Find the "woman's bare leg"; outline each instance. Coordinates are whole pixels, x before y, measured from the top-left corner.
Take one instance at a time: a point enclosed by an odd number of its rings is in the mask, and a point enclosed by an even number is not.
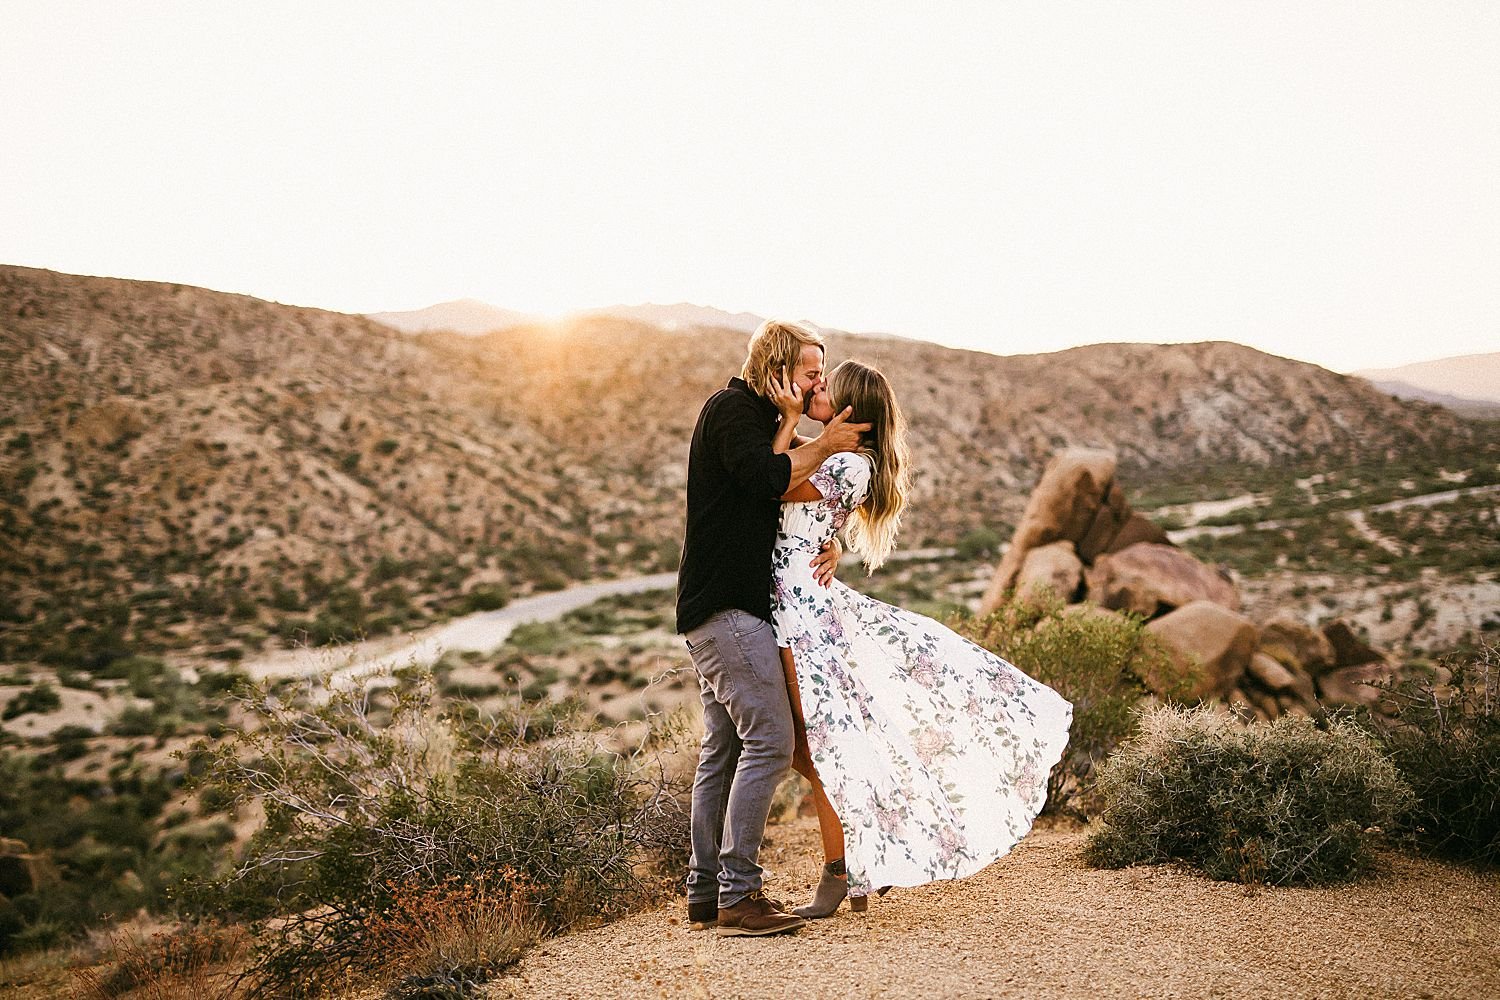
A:
[[[780,652],[794,721],[795,743],[792,768],[809,781],[812,789],[826,864],[842,861],[845,855],[844,838],[840,821],[836,811],[829,800],[811,759],[793,657],[790,649],[781,647]]]

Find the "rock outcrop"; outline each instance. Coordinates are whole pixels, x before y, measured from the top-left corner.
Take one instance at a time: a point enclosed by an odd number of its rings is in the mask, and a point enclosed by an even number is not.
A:
[[[1324,634],[1287,615],[1276,615],[1262,627],[1260,648],[1283,665],[1314,676],[1333,667],[1336,661],[1335,648]]]
[[[1395,671],[1387,662],[1380,661],[1337,668],[1320,676],[1317,683],[1321,702],[1327,705],[1354,707],[1376,706],[1380,701],[1381,696],[1378,684],[1391,678]]]
[[[1199,700],[1211,697],[1223,697],[1238,686],[1247,669],[1256,646],[1257,629],[1251,620],[1212,601],[1198,599],[1145,625],[1147,630],[1168,650],[1172,675],[1145,678],[1148,686],[1156,693],[1184,700]]]
[[[981,613],[994,609],[1011,594],[1022,600],[1043,600],[1048,593],[1069,603],[1069,613],[1108,614],[1131,613],[1147,619],[1147,630],[1165,646],[1170,664],[1144,680],[1154,697],[1172,700],[1209,700],[1258,719],[1269,720],[1284,714],[1315,716],[1327,705],[1380,706],[1377,682],[1393,673],[1386,656],[1360,639],[1346,622],[1334,620],[1318,628],[1282,613],[1260,627],[1239,613],[1242,603],[1238,589],[1226,572],[1207,565],[1171,543],[1164,530],[1131,509],[1115,477],[1116,461],[1110,452],[1074,448],[1057,455],[1046,467],[981,605]]]
[[[1240,596],[1232,582],[1191,555],[1169,544],[1140,542],[1118,551],[1099,555],[1087,572],[1087,591],[1090,599],[1107,608],[1134,612],[1150,618],[1198,600],[1208,600],[1234,611],[1240,610]]]
[[[1347,623],[1340,620],[1335,620],[1323,626],[1322,632],[1328,641],[1332,651],[1332,660],[1330,666],[1343,667],[1386,662],[1387,658],[1384,653],[1370,646],[1358,637]]]
[[[1019,525],[998,567],[990,588],[981,605],[981,614],[998,606],[1015,585],[1027,555],[1032,549],[1061,540],[1073,541],[1080,558],[1089,559],[1083,543],[1087,536],[1092,554],[1103,551],[1113,536],[1106,526],[1118,516],[1113,513],[1100,515],[1102,509],[1129,510],[1114,480],[1117,459],[1112,452],[1084,449],[1068,449],[1049,462],[1031,495]],[[1128,519],[1128,513],[1118,517],[1120,526]],[[1100,539],[1106,532],[1110,537],[1101,546]]]

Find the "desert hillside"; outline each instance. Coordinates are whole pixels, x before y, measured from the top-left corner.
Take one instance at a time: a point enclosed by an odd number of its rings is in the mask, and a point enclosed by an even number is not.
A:
[[[701,401],[739,367],[746,335],[730,329],[665,329],[607,316],[472,336],[402,333],[368,319],[189,287],[0,267],[0,367],[7,390],[0,402],[0,658],[88,667],[128,652],[194,648],[232,657],[270,641],[381,632],[578,578],[675,568],[687,439]],[[856,356],[880,365],[895,379],[910,416],[919,484],[905,544],[948,544],[981,525],[1005,532],[1046,458],[1063,445],[1111,446],[1141,485],[1203,467],[1384,459],[1463,443],[1476,431],[1437,406],[1399,402],[1356,379],[1227,343],[1089,346],[1055,354],[1000,357],[893,338],[840,335],[830,339],[830,359]]]

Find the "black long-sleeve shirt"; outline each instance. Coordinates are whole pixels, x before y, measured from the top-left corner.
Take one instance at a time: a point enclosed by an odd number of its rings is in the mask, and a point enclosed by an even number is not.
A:
[[[733,378],[704,404],[692,437],[688,464],[686,529],[678,578],[676,630],[682,634],[700,625],[716,612],[734,607],[767,621],[770,617],[771,561],[780,512],[780,497],[789,489],[791,457],[773,452],[772,445],[780,413],[771,401],[757,394],[741,378]]]

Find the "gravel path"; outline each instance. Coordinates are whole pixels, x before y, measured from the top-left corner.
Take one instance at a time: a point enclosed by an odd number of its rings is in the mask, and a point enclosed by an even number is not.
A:
[[[1248,890],[1169,867],[1095,871],[1079,860],[1084,831],[1072,824],[1042,824],[1008,857],[969,880],[893,892],[860,917],[847,910],[787,937],[727,940],[687,929],[677,905],[545,943],[485,993],[489,998],[642,997],[751,998],[926,997],[1043,998],[1063,997],[1500,998],[1500,880],[1492,873],[1382,850],[1374,873],[1354,884],[1337,888]],[[806,817],[772,828],[761,860],[771,872],[769,893],[800,902],[809,896],[816,864],[816,822]]]

